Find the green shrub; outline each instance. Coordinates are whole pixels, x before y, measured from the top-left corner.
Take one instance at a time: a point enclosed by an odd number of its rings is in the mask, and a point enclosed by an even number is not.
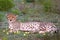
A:
[[[14,6],[13,1],[14,0],[0,0],[0,11],[6,11],[10,9]]]
[[[47,12],[51,12],[52,8],[51,10],[52,6],[52,1],[50,0],[38,0],[38,2],[44,6],[44,11]]]
[[[35,2],[35,0],[26,0],[26,2],[31,3],[31,2]]]
[[[43,4],[45,0],[38,0],[37,2],[41,4]]]
[[[43,3],[44,7],[44,11],[46,12],[50,12],[52,7],[51,1],[49,0],[47,1],[46,1]]]
[[[10,11],[14,14],[19,15],[21,14],[21,11],[17,9],[13,9]]]
[[[4,21],[3,20],[4,15],[2,14],[0,14],[0,22]]]

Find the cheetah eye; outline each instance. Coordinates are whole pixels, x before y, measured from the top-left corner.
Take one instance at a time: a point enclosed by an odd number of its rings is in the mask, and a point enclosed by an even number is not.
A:
[[[13,16],[12,18],[14,18]]]

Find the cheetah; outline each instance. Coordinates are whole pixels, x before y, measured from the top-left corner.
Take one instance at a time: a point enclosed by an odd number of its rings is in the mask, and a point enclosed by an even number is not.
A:
[[[34,33],[37,32],[40,34],[40,33],[53,32],[57,30],[56,26],[52,23],[50,22],[21,22],[17,21],[17,15],[11,14],[7,14],[7,18],[9,26],[10,32],[19,31],[19,30],[22,31],[26,31]]]

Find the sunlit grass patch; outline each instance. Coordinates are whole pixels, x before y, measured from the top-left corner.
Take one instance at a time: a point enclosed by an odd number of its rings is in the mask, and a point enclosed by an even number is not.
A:
[[[2,31],[5,32],[5,30]]]
[[[54,37],[48,35],[48,33],[42,34],[35,33],[37,34],[35,34],[27,32],[18,31],[15,33],[10,33],[9,34],[8,29],[0,29],[0,37],[4,40],[9,40],[9,39],[13,40],[18,39],[22,39],[23,38],[28,40],[28,38],[31,39],[35,40],[33,39],[35,38],[39,38],[50,39],[52,37],[53,37],[52,39],[55,37],[56,35]]]

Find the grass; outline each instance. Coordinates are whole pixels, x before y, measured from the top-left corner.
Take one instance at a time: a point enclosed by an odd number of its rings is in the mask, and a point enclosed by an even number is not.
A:
[[[0,38],[3,40],[33,40],[38,39],[51,40],[59,40],[60,38],[60,34],[55,34],[52,36],[53,35],[49,36],[51,35],[48,36],[47,34],[45,35],[37,34],[39,33],[33,34],[25,32],[18,31],[20,32],[18,33],[8,33],[8,29],[4,28],[0,28]]]

